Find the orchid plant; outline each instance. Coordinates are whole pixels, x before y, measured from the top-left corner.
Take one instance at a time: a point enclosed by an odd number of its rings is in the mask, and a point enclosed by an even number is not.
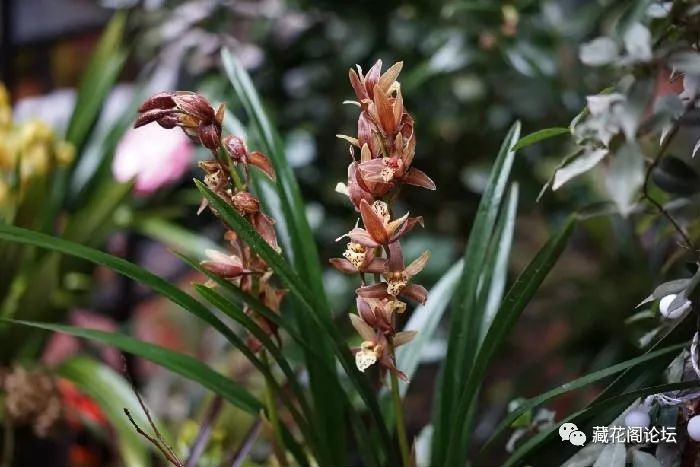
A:
[[[220,56],[234,93],[237,115],[211,103],[203,94],[188,91],[162,92],[147,99],[139,108],[135,126],[159,126],[166,130],[182,132],[209,155],[199,163],[203,176],[194,182],[202,197],[199,212],[221,222],[224,247],[200,252],[204,259],[179,256],[203,276],[190,293],[133,263],[70,240],[7,224],[0,224],[0,239],[53,250],[103,265],[144,284],[208,325],[259,372],[266,385],[260,392],[190,356],[119,333],[25,320],[13,323],[95,340],[147,359],[207,388],[213,395],[192,444],[185,452],[176,453],[148,412],[138,420],[132,408],[125,413],[133,427],[163,459],[177,466],[197,466],[226,403],[250,415],[254,421],[226,464],[240,465],[256,445],[278,465],[452,465],[479,464],[485,451],[512,426],[518,434],[506,444],[511,453],[503,465],[559,465],[573,452],[556,438],[555,414],[540,407],[557,397],[612,376],[617,377],[587,408],[560,419],[583,428],[613,423],[641,405],[675,407],[686,404],[698,380],[682,375],[660,383],[659,374],[680,354],[681,370],[696,369],[697,337],[687,330],[699,275],[676,278],[659,286],[643,304],[657,303],[662,317],[647,339],[642,355],[583,376],[531,399],[518,400],[478,453],[474,451],[480,391],[492,360],[566,246],[575,226],[592,215],[652,216],[651,222],[661,233],[667,224],[682,244],[680,256],[696,259],[695,234],[651,185],[687,186],[668,163],[666,151],[688,113],[696,108],[697,35],[689,34],[680,50],[669,38],[696,12],[674,9],[655,43],[645,18],[628,24],[620,39],[600,38],[582,48],[582,61],[598,66],[619,62],[623,76],[615,90],[589,98],[587,107],[567,128],[549,129],[520,138],[520,124],[513,124],[495,158],[462,256],[429,291],[417,282],[430,257],[430,251],[406,259],[401,241],[424,221],[400,210],[399,195],[410,186],[434,191],[437,185],[414,162],[420,126],[405,108],[399,76],[404,63],[398,62],[384,70],[379,60],[364,73],[361,67],[349,70],[349,83],[356,99],[348,102],[359,110],[356,136],[338,135],[350,145],[347,179],[336,188],[356,214],[356,225],[337,238],[346,248],[339,257],[328,259],[334,268],[357,279],[354,308],[348,318],[358,337],[344,332],[346,310],[338,310],[328,297],[319,257],[297,181],[274,128],[245,69],[227,49]],[[588,170],[602,168],[605,196],[611,200],[604,210],[572,215],[562,223],[508,288],[507,268],[518,205],[518,184],[509,180],[517,151],[546,138],[569,133],[575,150],[558,168],[547,186],[557,190]],[[446,326],[447,344],[435,390],[432,423],[419,435],[406,430],[403,399],[424,353],[442,323]],[[667,67],[685,73],[685,90],[658,102],[655,84],[658,69]],[[616,451],[582,450],[587,460],[619,456],[619,446]],[[630,446],[629,457],[646,459],[646,446]]]

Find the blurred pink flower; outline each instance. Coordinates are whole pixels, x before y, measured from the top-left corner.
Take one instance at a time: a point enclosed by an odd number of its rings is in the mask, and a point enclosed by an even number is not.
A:
[[[127,182],[135,178],[135,193],[139,195],[148,195],[162,187],[178,180],[184,175],[187,170],[194,151],[193,146],[188,137],[181,132],[174,132],[164,129],[157,125],[147,125],[139,128],[128,130],[121,140],[117,148],[112,167],[113,177],[120,182]]]
[[[78,338],[67,334],[53,333],[49,339],[46,345],[41,359],[44,364],[50,367],[55,367],[64,361],[78,353],[84,345]],[[118,324],[109,317],[92,312],[88,310],[79,310],[77,309],[70,312],[68,319],[69,324],[86,329],[95,329],[108,332],[113,332],[118,330]],[[103,361],[115,369],[119,369],[123,366],[120,351],[115,348],[99,344],[91,344],[85,341],[85,346],[93,347],[98,350]]]

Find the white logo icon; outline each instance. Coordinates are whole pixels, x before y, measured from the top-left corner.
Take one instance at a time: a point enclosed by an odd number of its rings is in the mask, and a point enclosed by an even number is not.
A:
[[[572,445],[579,446],[583,446],[585,443],[587,438],[585,433],[581,432],[575,424],[571,423],[565,423],[560,426],[558,431],[562,441],[569,441]]]

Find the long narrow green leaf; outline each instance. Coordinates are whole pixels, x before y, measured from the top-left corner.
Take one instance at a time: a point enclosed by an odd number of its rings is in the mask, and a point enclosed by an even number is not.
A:
[[[121,460],[126,467],[147,467],[151,465],[149,454],[143,439],[137,433],[124,414],[123,409],[127,408],[137,424],[142,427],[148,427],[148,421],[129,383],[121,376],[103,363],[87,357],[75,357],[63,363],[57,370],[57,374],[73,383],[84,393],[95,401],[117,435],[117,444]]]
[[[208,316],[212,313],[202,304],[186,293],[162,278],[153,274],[138,266],[125,260],[91,248],[59,238],[26,229],[8,225],[0,224],[0,239],[26,244],[48,249],[87,260],[100,265],[106,266],[121,274],[145,285],[184,309],[200,317]]]
[[[455,412],[451,415],[461,422],[452,427],[454,431],[450,432],[450,440],[448,444],[446,459],[446,465],[455,465],[465,462],[468,448],[468,433],[470,424],[465,422],[475,406],[475,402],[489,363],[507,336],[522,312],[533,296],[549,272],[564,249],[575,224],[575,217],[570,217],[561,230],[553,237],[544,246],[521,274],[508,292],[487,334],[475,360],[474,364],[460,394]]]
[[[64,325],[24,321],[8,321],[15,323],[88,339],[116,347],[124,351],[146,359],[155,363],[201,385],[222,397],[235,406],[256,416],[263,407],[262,403],[242,387],[230,379],[210,368],[192,357],[152,344],[140,341],[129,336],[115,332],[107,332]]]
[[[163,279],[127,261],[96,250],[61,239],[13,226],[0,225],[0,238],[50,249],[78,257],[107,266],[124,275],[151,287],[155,291],[177,304],[212,326],[242,352],[266,377],[271,378],[273,384],[277,384],[267,368],[228,327],[200,302]],[[302,426],[304,422],[302,418],[291,401],[282,394],[283,399],[297,422]]]
[[[126,53],[123,49],[122,43],[126,25],[126,12],[117,12],[108,25],[99,42],[93,55],[88,63],[77,93],[75,107],[66,132],[66,139],[74,145],[79,153],[102,109],[102,104],[107,94],[116,80],[126,60]]]
[[[434,420],[435,433],[433,439],[432,453],[434,463],[442,464],[447,447],[448,434],[454,432],[452,425],[464,422],[453,419],[457,398],[464,380],[477,352],[479,332],[483,321],[482,311],[476,306],[482,267],[486,262],[487,246],[493,233],[508,181],[515,154],[511,148],[519,136],[520,124],[515,122],[505,138],[495,162],[485,191],[481,199],[464,255],[464,267],[452,308],[447,356],[443,366],[437,391]]]
[[[215,208],[223,221],[242,238],[275,272],[289,289],[292,294],[314,312],[314,299],[302,280],[279,253],[274,250],[259,234],[246,219],[199,180],[194,180],[197,187],[213,208]]]
[[[591,373],[566,383],[546,392],[525,401],[519,405],[517,409],[511,412],[493,431],[489,439],[482,448],[482,452],[486,450],[492,443],[499,436],[508,429],[515,420],[523,414],[551,400],[569,392],[579,389],[613,375],[634,367],[640,367],[660,357],[664,357],[677,354],[680,350],[684,348],[686,344],[677,344],[657,351],[648,353]]]
[[[510,188],[497,222],[487,256],[487,262],[484,267],[480,281],[481,285],[478,296],[478,307],[483,309],[482,324],[479,333],[479,343],[481,344],[501,304],[507,281],[509,258],[514,234],[519,192],[518,185],[514,183]]]
[[[559,433],[556,432],[562,423],[571,422],[579,426],[578,420],[592,413],[596,413],[620,406],[628,406],[637,398],[676,390],[680,390],[700,387],[700,380],[677,383],[671,383],[639,389],[625,393],[603,400],[594,403],[582,410],[570,415],[551,427],[544,430],[526,441],[516,449],[503,465],[503,467],[510,467],[522,464],[524,461],[533,450],[543,444],[547,440],[552,438]],[[559,465],[558,463],[552,464],[545,465]],[[562,445],[560,439],[558,445]],[[603,423],[602,426],[608,426]]]
[[[249,75],[228,49],[223,49],[221,53],[222,62],[226,73],[248,115],[252,120],[259,135],[263,149],[270,157],[278,178],[277,186],[279,190],[284,216],[289,229],[288,235],[292,241],[294,251],[292,251],[294,263],[301,274],[309,283],[311,288],[319,297],[325,309],[328,309],[322,278],[319,258],[312,231],[306,217],[306,211],[295,176],[284,155],[279,138],[269,120],[251,80]]]
[[[159,217],[150,217],[138,218],[131,223],[129,227],[144,235],[160,242],[175,250],[200,259],[204,258],[206,249],[216,249],[217,245],[206,237],[187,230],[180,226]]]
[[[291,388],[294,392],[304,412],[310,414],[311,410],[300,386],[297,377],[284,356],[282,354],[278,345],[274,343],[268,334],[262,330],[258,324],[233,303],[229,301],[216,291],[210,288],[200,284],[195,284],[194,287],[199,294],[212,305],[240,324],[256,338],[260,341],[264,348],[268,351],[280,368],[286,377]]]

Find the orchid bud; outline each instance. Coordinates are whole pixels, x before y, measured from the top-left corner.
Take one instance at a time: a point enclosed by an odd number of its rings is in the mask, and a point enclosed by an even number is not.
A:
[[[258,199],[255,196],[248,192],[238,192],[231,197],[232,203],[237,210],[243,214],[251,214],[259,212],[260,208],[260,204]]]
[[[223,146],[226,152],[233,161],[237,163],[241,162],[243,163],[247,163],[248,155],[248,151],[246,146],[242,139],[238,137],[234,136],[225,136],[222,141]]]

